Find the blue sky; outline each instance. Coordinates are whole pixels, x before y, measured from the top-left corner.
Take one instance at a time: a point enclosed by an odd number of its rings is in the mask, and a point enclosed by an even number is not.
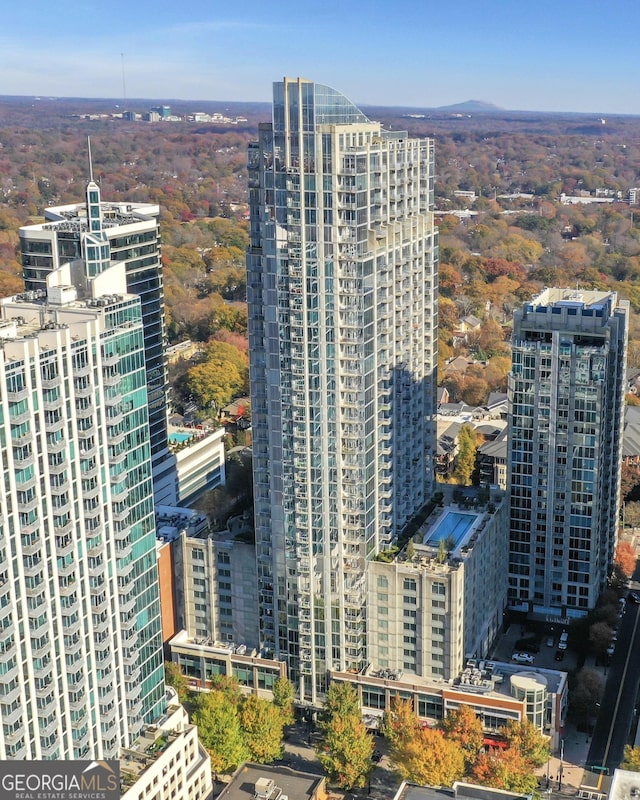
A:
[[[285,76],[303,76],[339,89],[356,103],[432,107],[478,98],[509,109],[640,114],[640,2],[636,0],[420,0],[304,0],[189,0],[185,3],[174,0],[74,0],[18,2],[7,0],[0,15],[0,94],[122,98],[124,65],[127,97],[270,101],[271,82]]]

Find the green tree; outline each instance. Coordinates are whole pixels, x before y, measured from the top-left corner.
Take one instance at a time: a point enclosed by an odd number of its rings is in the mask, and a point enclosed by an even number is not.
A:
[[[259,763],[270,763],[282,756],[283,748],[283,734],[284,722],[280,710],[275,704],[254,695],[248,695],[242,703],[240,710],[240,723],[246,744],[249,750],[251,759]]]
[[[465,775],[465,758],[462,750],[457,742],[445,738],[441,730],[424,727],[418,727],[411,737],[406,738],[392,750],[391,759],[395,771],[401,779],[422,785],[450,786]]]
[[[217,774],[231,772],[249,757],[249,751],[244,740],[241,728],[237,706],[230,702],[228,697],[224,692],[213,691],[200,694],[196,710],[193,716],[193,722],[198,728],[200,740],[207,749],[211,759],[212,770]]]
[[[595,670],[584,666],[576,675],[576,683],[569,691],[569,710],[572,717],[576,722],[589,725],[597,713],[598,706],[601,701],[604,688],[604,681],[600,674]]]
[[[360,718],[359,714],[348,713],[344,715],[336,715],[326,722],[321,723],[323,737],[317,751],[318,758],[328,776],[329,780],[340,788],[347,789],[364,786],[372,768],[373,740]]]
[[[242,691],[238,680],[235,676],[229,675],[213,674],[209,680],[209,685],[212,690],[223,693],[230,703],[238,707],[243,697]]]
[[[293,685],[289,679],[285,677],[278,677],[274,683],[273,690],[273,702],[275,706],[279,708],[281,714],[285,725],[293,724],[294,718],[294,703],[295,691]]]
[[[596,656],[603,657],[612,639],[613,630],[605,621],[601,622],[597,622],[590,626],[589,631],[589,641]]]
[[[321,715],[321,722],[329,721],[336,716],[340,716],[345,717],[351,715],[357,716],[359,719],[361,715],[357,692],[350,683],[340,682],[332,682],[328,689],[324,708]]]
[[[471,425],[465,424],[460,430],[458,442],[458,452],[455,461],[454,477],[459,484],[467,486],[471,485],[471,481],[476,465],[477,441],[476,433]]]
[[[625,745],[623,762],[621,763],[620,768],[624,770],[636,771],[640,772],[640,747],[633,747],[629,745]]]
[[[451,712],[441,721],[440,726],[444,733],[445,737],[458,743],[464,754],[466,767],[471,767],[476,760],[484,742],[482,722],[470,706],[462,704],[458,709]]]
[[[187,677],[183,673],[177,663],[173,662],[165,662],[165,675],[166,683],[176,690],[180,702],[183,706],[189,697],[189,685]]]

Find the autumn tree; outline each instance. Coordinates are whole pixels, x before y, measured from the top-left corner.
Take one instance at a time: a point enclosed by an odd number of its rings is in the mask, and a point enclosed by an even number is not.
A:
[[[530,720],[524,719],[520,721],[509,720],[502,732],[508,744],[510,749],[517,750],[530,768],[540,767],[547,761],[550,755],[549,741]]]
[[[640,772],[640,747],[635,746],[625,745],[624,750],[624,757],[622,762],[620,768],[624,770],[635,771]]]
[[[461,390],[461,397],[464,402],[471,406],[483,406],[486,402],[489,391],[489,386],[486,380],[481,376],[470,375],[464,378],[463,384]]]
[[[294,703],[295,691],[293,685],[289,679],[281,676],[276,679],[273,686],[273,703],[280,711],[285,725],[293,724],[294,719]]]
[[[458,439],[458,452],[456,456],[453,476],[457,483],[461,485],[468,486],[472,484],[472,478],[476,465],[477,443],[477,437],[473,428],[471,425],[466,424],[461,427]]]
[[[422,785],[445,786],[452,786],[454,782],[463,778],[465,773],[465,755],[458,742],[445,738],[441,730],[427,727],[418,727],[411,737],[406,737],[392,749],[391,761],[395,771],[401,779]]]
[[[640,467],[634,464],[623,462],[621,468],[621,497],[623,501],[635,493],[640,486]],[[626,399],[627,405],[632,404],[640,405],[640,397],[632,394],[628,394]]]
[[[411,738],[418,729],[420,725],[416,714],[413,707],[413,700],[401,698],[398,694],[391,697],[389,709],[385,710],[382,720],[381,731],[385,738],[390,742],[392,749]]]
[[[509,748],[505,750],[491,750],[480,755],[471,772],[473,780],[479,784],[522,794],[534,794],[537,788],[538,780],[521,752],[516,748]]]
[[[252,694],[244,698],[240,708],[240,724],[249,753],[252,760],[259,763],[270,763],[282,756],[283,748],[283,736],[284,720],[279,708],[273,703]]]
[[[200,740],[210,754],[212,770],[216,773],[230,773],[249,757],[249,751],[245,743],[240,723],[237,706],[230,702],[224,692],[214,691],[200,694],[197,707],[193,717],[193,722],[198,728]]]
[[[622,574],[627,578],[631,577],[635,573],[637,559],[635,550],[632,544],[627,541],[619,541],[616,548],[614,561],[614,565],[619,568]]]
[[[470,706],[463,704],[459,708],[452,711],[440,722],[440,727],[444,733],[445,737],[458,743],[464,755],[466,768],[470,768],[475,762],[484,742],[483,726],[481,720]]]
[[[187,376],[187,387],[202,407],[217,411],[229,403],[235,394],[246,391],[248,376],[248,360],[246,354],[240,351],[232,345],[222,341],[212,341],[206,349],[206,357],[204,361],[189,369]]]
[[[232,675],[214,674],[208,679],[209,687],[214,691],[222,693],[230,703],[238,707],[243,697],[242,691],[238,679]]]
[[[318,758],[330,780],[339,787],[348,789],[364,786],[372,767],[373,741],[362,721],[360,707],[356,690],[348,683],[332,683],[327,692],[327,698],[319,725],[322,733],[322,739],[317,750]]]

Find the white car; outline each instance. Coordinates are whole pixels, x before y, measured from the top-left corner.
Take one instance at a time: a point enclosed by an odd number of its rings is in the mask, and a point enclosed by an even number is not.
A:
[[[534,656],[527,653],[518,652],[511,655],[511,660],[519,664],[525,664],[532,665],[534,662]]]

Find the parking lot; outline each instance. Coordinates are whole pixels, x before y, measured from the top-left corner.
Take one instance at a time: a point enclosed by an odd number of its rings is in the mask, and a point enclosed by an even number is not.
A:
[[[560,636],[563,629],[559,628],[553,635],[548,634],[542,636],[538,653],[525,653],[533,657],[533,665],[544,668],[556,669],[568,672],[576,668],[576,655],[569,649],[562,651],[563,655],[561,660],[556,660]],[[524,629],[520,624],[512,624],[507,631],[499,640],[492,654],[492,658],[497,661],[510,662],[514,653],[524,652],[516,647],[516,643],[521,639],[534,637],[533,633]],[[517,663],[521,663],[526,666],[527,662],[522,661]]]

